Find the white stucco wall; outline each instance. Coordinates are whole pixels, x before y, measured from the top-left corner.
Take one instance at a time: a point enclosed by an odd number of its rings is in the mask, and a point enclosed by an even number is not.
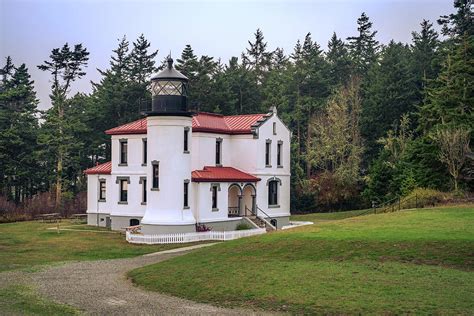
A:
[[[87,213],[110,213],[111,207],[113,200],[111,193],[109,189],[111,180],[111,176],[109,175],[93,174],[95,175],[88,175],[87,178]],[[99,193],[99,180],[106,180],[106,201],[98,201]]]
[[[204,166],[216,166],[216,141],[218,138],[222,138],[221,151],[221,166],[231,166],[231,158],[234,151],[231,145],[232,143],[230,135],[198,132],[192,133],[192,170],[198,170],[203,169]]]
[[[184,181],[187,180],[191,181],[191,153],[193,153],[193,148],[192,141],[190,144],[189,153],[185,153],[183,148],[184,130],[185,127],[189,128],[191,134],[191,129],[192,121],[191,117],[153,116],[147,117],[148,161],[146,172],[147,176],[148,196],[145,215],[142,220],[142,224],[173,225],[183,225],[194,224],[196,221],[192,213],[193,206],[192,201],[193,187],[189,184],[190,207],[186,210],[183,203]],[[152,165],[153,161],[159,161],[159,190],[152,190]]]

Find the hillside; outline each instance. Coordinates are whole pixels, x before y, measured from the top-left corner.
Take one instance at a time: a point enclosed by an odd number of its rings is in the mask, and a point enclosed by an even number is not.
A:
[[[387,313],[470,314],[474,308],[474,257],[474,206],[462,206],[427,209],[386,214],[365,216],[325,222],[288,231],[281,231],[253,238],[247,238],[225,243],[164,262],[135,270],[128,274],[135,283],[148,289],[203,302],[224,306],[251,306],[260,309],[298,313]]]

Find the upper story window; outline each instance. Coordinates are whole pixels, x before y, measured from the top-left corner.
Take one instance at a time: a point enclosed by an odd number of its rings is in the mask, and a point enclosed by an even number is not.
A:
[[[185,180],[184,183],[183,200],[183,208],[189,208],[189,180]]]
[[[120,153],[119,162],[120,165],[127,165],[127,158],[128,146],[128,142],[126,139],[123,139],[119,140],[120,147],[119,149]]]
[[[268,205],[271,206],[278,206],[278,189],[279,181],[277,180],[270,180],[268,183]]]
[[[273,122],[273,135],[276,135],[277,134],[276,129],[276,122]]]
[[[282,167],[282,151],[283,143],[282,141],[278,141],[277,146],[277,167]]]
[[[147,139],[145,138],[143,139],[142,140],[142,144],[143,148],[142,153],[142,165],[146,165],[147,163]]]
[[[184,130],[184,144],[183,149],[184,147],[184,153],[189,153],[189,127],[185,127]]]
[[[222,163],[222,138],[217,138],[216,141],[215,159],[216,166],[217,165],[221,165]]]
[[[271,167],[271,140],[269,139],[267,139],[265,145],[265,166],[267,167]]]
[[[157,161],[153,161],[152,164],[152,190],[158,190],[159,188],[159,162]]]
[[[104,202],[106,201],[106,180],[104,179],[100,179],[99,182],[99,201]]]
[[[128,200],[128,186],[130,182],[130,178],[128,177],[117,177],[117,182],[119,185],[119,204],[127,204]]]
[[[146,204],[147,200],[147,182],[146,177],[140,177],[140,184],[142,184],[142,205]]]
[[[211,186],[212,198],[212,210],[214,211],[218,211],[218,196],[217,198],[218,191],[218,187],[217,185],[213,185]]]

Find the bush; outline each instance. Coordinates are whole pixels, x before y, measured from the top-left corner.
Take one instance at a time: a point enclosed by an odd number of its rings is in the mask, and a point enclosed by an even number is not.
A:
[[[240,223],[236,226],[236,230],[247,230],[252,229],[252,227],[246,223]]]
[[[452,194],[443,192],[437,190],[424,188],[417,188],[412,191],[405,197],[401,201],[401,208],[410,208],[432,206],[449,202],[452,200]]]

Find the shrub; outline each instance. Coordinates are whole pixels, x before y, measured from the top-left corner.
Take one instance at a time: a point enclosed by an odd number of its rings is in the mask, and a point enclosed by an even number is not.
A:
[[[212,227],[207,226],[204,224],[196,224],[196,232],[204,232],[211,231],[212,229]]]
[[[247,230],[252,229],[252,227],[246,223],[240,223],[236,226],[236,230]]]
[[[401,201],[401,208],[410,208],[419,207],[434,206],[438,204],[446,203],[452,200],[452,194],[443,192],[437,190],[424,188],[417,188],[412,191],[405,197]]]

